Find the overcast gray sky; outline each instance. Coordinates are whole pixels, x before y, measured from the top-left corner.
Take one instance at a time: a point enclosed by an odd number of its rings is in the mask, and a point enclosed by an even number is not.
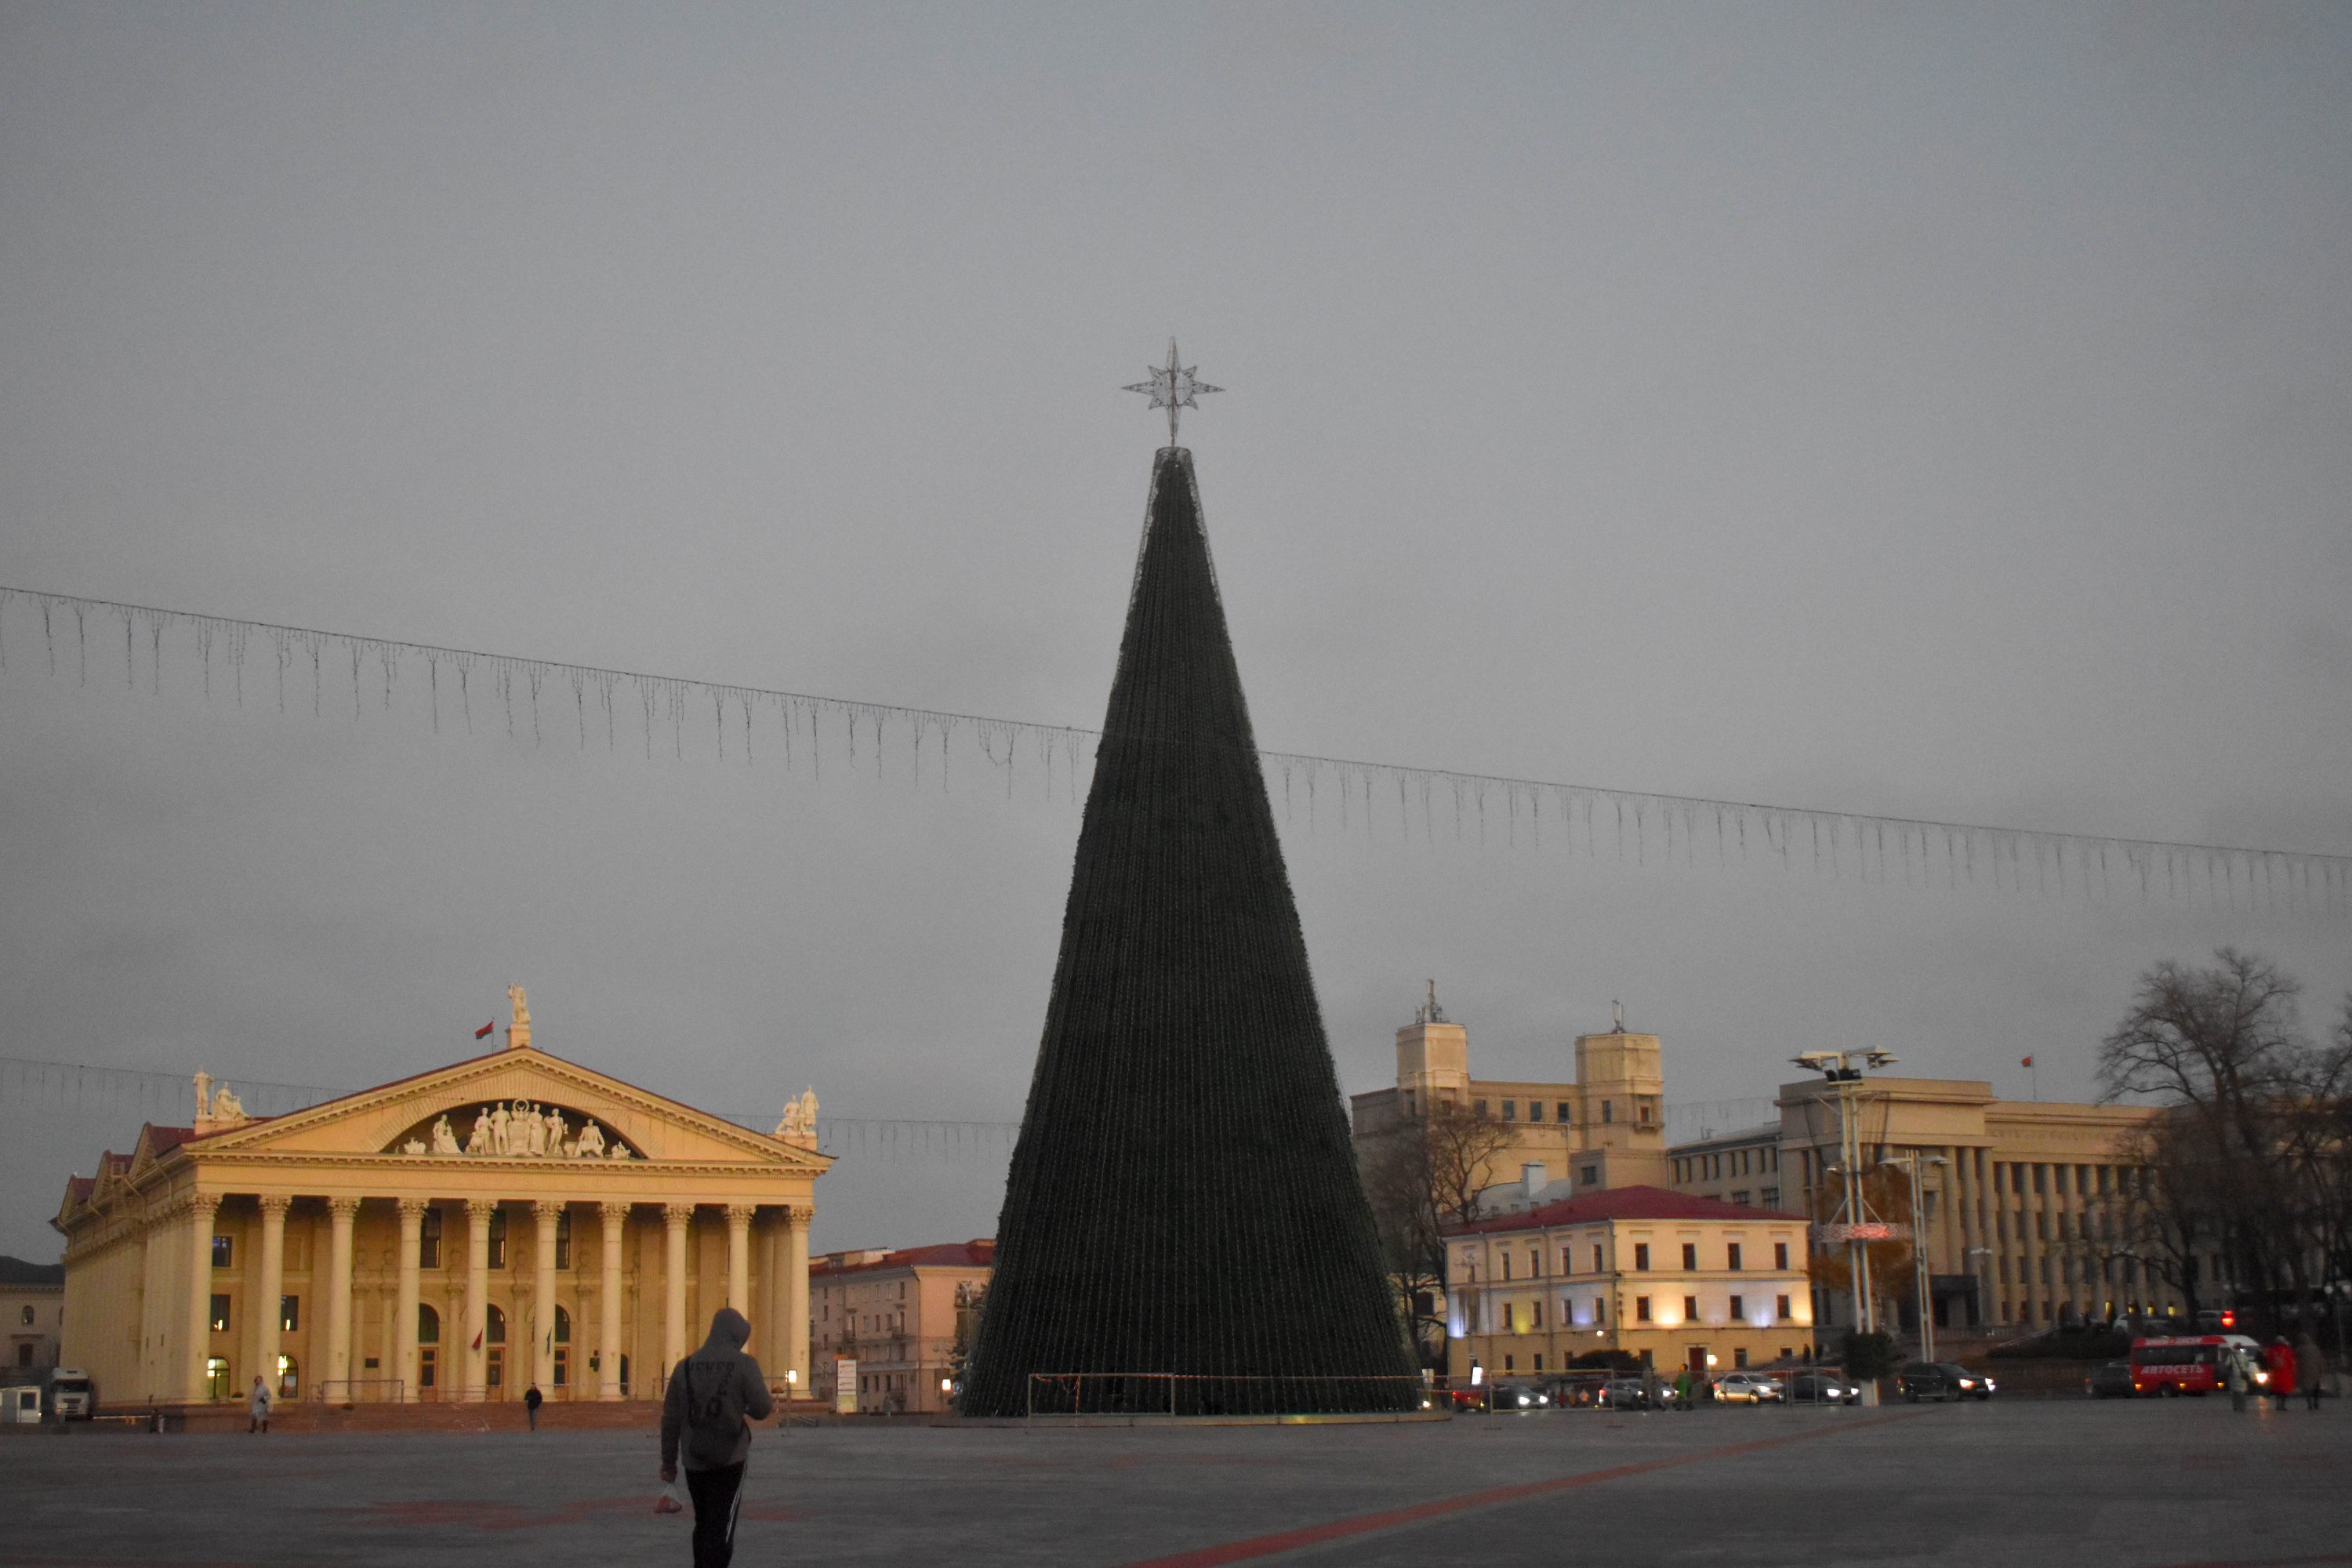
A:
[[[1125,393],[1174,334],[1220,395],[1184,426],[1263,744],[1608,785],[2093,832],[2352,853],[2352,15],[2340,5],[1202,7],[0,5],[0,583],[741,683],[1089,725],[1100,721],[1159,423]],[[0,1054],[357,1087],[462,1057],[520,979],[546,1047],[714,1109],[768,1113],[806,1082],[844,1115],[1017,1117],[1045,1006],[1078,814],[1034,774],[969,786],[523,744],[387,714],[359,722],[51,677],[12,625],[0,706]],[[2306,979],[2315,1026],[2352,982],[2344,921],[1942,890],[1336,834],[1292,827],[1291,868],[1344,1085],[1377,1085],[1428,975],[1494,1076],[1559,1075],[1614,997],[1666,1040],[1670,1100],[1768,1095],[1796,1048],[1874,1044],[1942,1075],[2087,1094],[2093,1049],[2147,964],[2237,942]],[[818,1245],[920,1245],[992,1228],[1000,1163],[852,1155],[819,1188]],[[19,1097],[0,1104],[0,1249],[47,1258],[61,1182],[136,1134],[136,1113]]]

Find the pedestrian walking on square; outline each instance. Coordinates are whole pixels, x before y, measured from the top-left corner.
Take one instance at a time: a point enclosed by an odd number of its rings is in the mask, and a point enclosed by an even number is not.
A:
[[[249,1415],[249,1433],[268,1434],[270,1415],[271,1396],[261,1375],[256,1374],[248,1397]]]
[[[1673,1390],[1675,1409],[1686,1411],[1691,1408],[1691,1379],[1689,1371],[1686,1367],[1678,1373]]]
[[[2295,1353],[2283,1335],[2278,1335],[2265,1353],[2265,1362],[2270,1373],[2269,1389],[2276,1402],[2276,1408],[2283,1413],[2297,1385]]]
[[[2319,1410],[2325,1370],[2323,1355],[2314,1337],[2306,1329],[2300,1336],[2294,1350],[2300,1391],[2305,1394],[2308,1410]]]
[[[540,1411],[544,1399],[541,1392],[534,1382],[528,1388],[523,1400],[530,1429],[535,1432]]]
[[[2225,1371],[2224,1376],[2233,1411],[2242,1414],[2246,1410],[2247,1401],[2248,1371],[2243,1358],[2233,1350],[2224,1346]]]
[[[661,1479],[675,1482],[681,1461],[694,1508],[693,1560],[696,1568],[727,1568],[731,1560],[740,1488],[751,1439],[750,1422],[769,1417],[774,1405],[759,1363],[742,1349],[751,1335],[747,1319],[730,1307],[716,1311],[706,1344],[673,1368],[665,1396],[661,1426]]]

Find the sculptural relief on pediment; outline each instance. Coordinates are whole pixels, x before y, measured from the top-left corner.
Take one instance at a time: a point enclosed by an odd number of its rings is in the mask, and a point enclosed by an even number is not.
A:
[[[625,1140],[578,1109],[520,1099],[463,1106],[420,1121],[394,1138],[383,1152],[427,1158],[512,1158],[625,1161],[642,1157]]]

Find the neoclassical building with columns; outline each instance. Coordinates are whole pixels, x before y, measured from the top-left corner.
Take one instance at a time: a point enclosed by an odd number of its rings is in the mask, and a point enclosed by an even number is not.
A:
[[[667,1370],[700,1341],[712,1311],[732,1304],[754,1324],[751,1348],[777,1387],[806,1392],[809,1373],[808,1235],[814,1181],[831,1163],[815,1150],[814,1095],[790,1103],[774,1135],[763,1135],[534,1048],[520,988],[505,1048],[280,1117],[247,1118],[231,1093],[197,1074],[198,1115],[188,1128],[144,1126],[131,1153],[105,1155],[95,1176],[72,1178],[54,1224],[66,1237],[62,1360],[92,1374],[102,1408],[244,1398],[258,1373],[278,1398],[381,1403],[518,1398],[534,1383],[549,1399],[658,1400]]]

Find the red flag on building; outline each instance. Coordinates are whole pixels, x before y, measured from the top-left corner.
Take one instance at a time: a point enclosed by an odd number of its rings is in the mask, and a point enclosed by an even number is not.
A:
[[[2034,1058],[2031,1056],[2026,1056],[2021,1059],[2021,1066],[2027,1068],[2032,1068],[2034,1065]]]
[[[475,1037],[478,1039],[488,1037],[495,1027],[495,1020],[489,1023],[486,1023],[482,1027],[475,1032]]]
[[[478,1331],[472,1342],[471,1348],[476,1351],[479,1351],[483,1345],[483,1333]]]

